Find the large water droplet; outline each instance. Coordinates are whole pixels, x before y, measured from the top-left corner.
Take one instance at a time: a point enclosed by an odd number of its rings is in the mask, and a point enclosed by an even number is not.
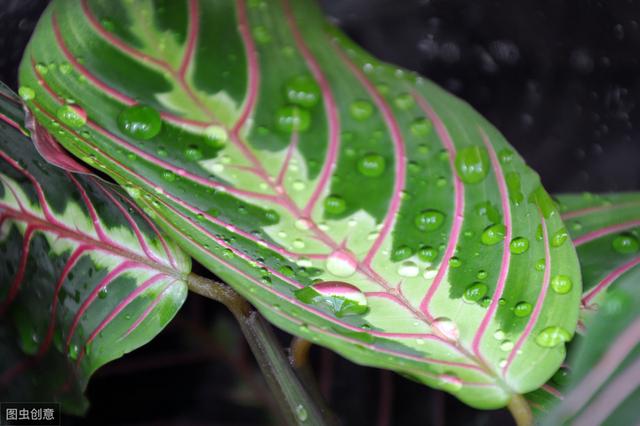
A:
[[[557,326],[551,326],[544,329],[537,335],[536,339],[536,343],[541,346],[547,348],[552,348],[557,346],[562,343],[569,341],[571,339],[571,335],[568,331],[561,327]]]
[[[563,228],[555,232],[551,238],[551,246],[555,247],[559,247],[563,245],[568,238],[568,234],[565,228]]]
[[[347,315],[360,315],[365,314],[368,310],[368,305],[365,294],[356,287],[350,284],[338,281],[328,281],[314,284],[295,291],[295,296],[304,303],[325,307],[332,311],[336,316],[341,317]]]
[[[359,172],[361,174],[368,177],[376,177],[380,176],[384,173],[386,166],[386,162],[384,157],[378,154],[374,153],[369,153],[359,159],[357,163],[357,169]]]
[[[556,293],[561,294],[565,294],[570,292],[572,288],[572,281],[570,277],[566,275],[557,275],[552,278],[551,283],[552,288]]]
[[[118,125],[121,131],[132,138],[142,140],[148,140],[154,137],[161,131],[162,125],[162,121],[159,113],[153,108],[149,106],[138,104],[125,109],[118,115]]]
[[[456,169],[459,176],[462,181],[467,184],[474,184],[482,181],[487,175],[489,171],[489,158],[485,147],[478,146],[470,146],[459,150],[456,156],[455,163]]]
[[[316,81],[310,75],[301,75],[296,77],[295,77],[288,82],[285,87],[285,96],[290,103],[306,108],[310,108],[316,105],[320,98],[320,89]]]
[[[76,105],[71,105],[67,104],[57,109],[56,115],[59,120],[66,125],[74,129],[77,129],[85,125],[87,120],[87,114],[83,109]]]
[[[350,111],[350,115],[355,119],[361,121],[368,119],[372,115],[374,111],[374,107],[369,101],[363,100],[359,100],[352,102],[349,109]]]
[[[433,231],[439,229],[443,225],[445,216],[443,213],[437,210],[428,209],[422,211],[415,217],[414,222],[417,228],[422,231]]]
[[[517,237],[513,239],[512,240],[510,244],[510,249],[511,253],[518,255],[519,254],[525,253],[529,248],[529,242],[527,238],[521,237]]]
[[[464,300],[472,303],[480,301],[487,293],[489,287],[485,284],[480,282],[475,282],[467,287],[464,292],[463,295]]]
[[[281,131],[285,133],[302,132],[306,131],[310,127],[311,121],[310,113],[306,110],[294,105],[295,106],[286,106],[279,109],[276,114],[276,127]]]
[[[638,252],[640,249],[640,244],[638,240],[634,235],[625,233],[620,235],[616,236],[612,242],[612,246],[615,251],[622,254],[630,254]]]
[[[29,101],[34,99],[36,95],[35,91],[31,88],[27,86],[20,86],[18,90],[18,93],[21,98],[25,101]]]
[[[204,134],[206,139],[208,143],[214,147],[218,148],[223,147],[228,139],[228,135],[227,131],[224,127],[217,125],[210,125],[204,129]]]
[[[439,331],[442,335],[448,339],[453,340],[458,340],[459,336],[459,330],[456,324],[450,319],[445,317],[441,317],[434,320],[432,326],[435,330]]]
[[[501,224],[494,224],[487,227],[483,232],[481,236],[481,242],[486,245],[494,245],[500,242],[505,238],[506,230],[505,225]]]
[[[357,261],[353,255],[353,254],[345,250],[336,250],[326,259],[326,265],[328,272],[338,277],[348,277],[354,274],[357,268]]]

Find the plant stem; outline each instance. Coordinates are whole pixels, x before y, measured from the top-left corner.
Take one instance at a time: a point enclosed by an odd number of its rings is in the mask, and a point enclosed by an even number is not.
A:
[[[190,291],[224,304],[233,314],[237,320],[246,339],[259,365],[286,422],[291,425],[309,425],[320,426],[328,424],[325,418],[325,413],[320,409],[299,380],[289,363],[271,327],[258,312],[251,307],[249,303],[231,288],[225,284],[191,274],[187,280]]]
[[[309,353],[312,345],[310,341],[298,337],[294,337],[292,341],[290,349],[291,351],[291,361],[293,365],[296,369],[302,368],[309,365]]]
[[[533,425],[533,415],[531,411],[530,407],[526,400],[523,396],[518,394],[519,395],[514,395],[508,405],[508,408],[512,415],[515,421],[517,426],[529,426]]]

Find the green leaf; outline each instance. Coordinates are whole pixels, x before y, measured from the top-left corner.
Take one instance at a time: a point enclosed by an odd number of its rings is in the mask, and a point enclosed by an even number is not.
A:
[[[187,292],[185,278],[190,269],[190,259],[163,237],[138,207],[119,191],[92,175],[75,175],[52,166],[42,160],[19,124],[24,121],[19,101],[0,83],[0,401],[60,401],[65,411],[81,415],[88,407],[83,393],[91,374],[102,365],[145,344],[161,331],[184,302]]]
[[[640,247],[638,243],[640,234],[640,193],[628,193],[596,194],[587,193],[559,195],[557,199],[569,233],[576,246],[581,265],[584,290],[581,307],[581,326],[578,330],[585,336],[572,343],[570,351],[570,361],[542,388],[526,396],[541,417],[545,415],[564,398],[573,401],[571,389],[582,389],[584,384],[595,392],[586,399],[581,399],[580,406],[570,401],[571,409],[560,408],[563,417],[573,417],[588,409],[626,367],[633,359],[633,352],[617,354],[621,337],[637,318],[634,302],[640,295],[637,284],[640,271]],[[602,381],[602,389],[594,388],[587,382],[582,382],[604,356],[617,360]],[[629,399],[620,405],[620,413],[614,412],[608,422],[612,424],[633,424],[634,417],[625,417],[625,407],[633,406],[634,396],[628,395]],[[588,418],[604,420],[591,411]],[[602,369],[598,367],[599,374],[604,374]],[[636,381],[636,389],[640,381]]]
[[[466,104],[416,74],[376,61],[326,23],[319,9],[307,1],[136,1],[86,0],[76,2],[53,1],[42,18],[26,52],[20,71],[21,86],[37,92],[27,103],[41,124],[54,132],[67,150],[116,179],[189,254],[223,278],[280,328],[337,351],[357,363],[395,370],[426,384],[449,391],[473,406],[484,408],[504,407],[513,394],[528,392],[543,384],[565,359],[564,341],[572,337],[577,322],[581,283],[575,251],[568,240],[552,247],[550,238],[565,227],[538,178],[495,129]],[[558,275],[564,281],[558,292],[551,286]]]

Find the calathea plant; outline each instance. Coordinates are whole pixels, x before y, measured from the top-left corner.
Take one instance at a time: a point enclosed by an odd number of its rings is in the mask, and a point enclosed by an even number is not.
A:
[[[54,0],[41,18],[21,64],[19,93],[32,118],[27,132],[19,107],[5,100],[1,204],[5,268],[2,291],[8,353],[56,374],[49,383],[5,389],[61,399],[68,410],[83,411],[69,396],[81,394],[89,376],[97,367],[146,342],[168,322],[185,298],[187,288],[220,299],[233,308],[284,405],[290,407],[290,422],[322,424],[321,413],[280,360],[264,327],[247,322],[249,309],[227,288],[188,273],[191,256],[243,296],[274,325],[312,343],[328,347],[356,363],[393,370],[416,381],[444,390],[479,410],[509,406],[519,424],[532,424],[534,410],[540,422],[561,422],[590,415],[589,401],[610,401],[609,390],[630,389],[621,400],[597,412],[602,416],[626,416],[638,382],[618,384],[635,371],[633,302],[638,293],[628,279],[637,269],[639,196],[622,194],[610,197],[549,196],[534,173],[497,130],[466,104],[420,76],[377,61],[328,24],[314,4],[297,0],[156,1]],[[576,368],[564,403],[558,403],[564,375],[565,345],[579,328],[587,334],[570,361]],[[587,370],[610,349],[619,355],[593,378]],[[117,182],[127,195],[91,175],[95,170]],[[598,315],[616,323],[615,334],[599,328]],[[27,276],[28,264],[46,268],[50,275]],[[29,370],[10,366],[4,383]],[[28,133],[44,160],[40,160],[26,141]],[[55,196],[53,188],[69,188]]]

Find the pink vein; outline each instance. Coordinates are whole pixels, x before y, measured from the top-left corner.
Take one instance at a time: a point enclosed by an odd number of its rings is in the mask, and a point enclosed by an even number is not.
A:
[[[187,44],[183,58],[178,71],[178,75],[181,80],[184,80],[188,68],[192,59],[199,31],[199,19],[198,0],[189,0],[188,6],[189,8],[189,27]]]
[[[283,183],[291,161],[294,152],[298,144],[299,140],[299,136],[297,132],[293,132],[291,139],[286,155],[284,162],[279,172],[275,183],[277,188],[280,189]]]
[[[131,325],[127,330],[120,338],[121,339],[125,338],[135,330],[148,316],[164,297],[165,292],[178,281],[174,280],[164,285],[162,289],[154,299],[147,307],[143,312]]]
[[[454,254],[458,243],[462,227],[465,202],[464,198],[465,194],[464,186],[456,172],[455,165],[456,148],[446,126],[424,97],[415,92],[412,94],[420,107],[433,123],[440,140],[445,149],[449,152],[449,161],[451,172],[454,177],[454,216],[451,227],[449,240],[441,263],[430,287],[427,293],[420,303],[420,309],[427,317],[432,318],[429,309],[429,305],[444,277],[450,260]]]
[[[622,275],[634,267],[640,264],[640,257],[636,257],[630,261],[618,267],[611,272],[601,281],[594,287],[585,293],[582,299],[582,306],[588,306],[593,298],[597,296],[601,292],[608,287],[617,279]]]
[[[25,133],[24,129],[15,121],[4,114],[0,113],[0,120],[5,122],[19,131],[23,134]]]
[[[384,241],[387,237],[395,220],[401,204],[401,196],[405,186],[406,162],[405,143],[398,124],[389,105],[363,73],[347,56],[338,46],[334,44],[334,48],[338,55],[365,88],[374,101],[376,105],[381,111],[386,124],[390,131],[392,140],[394,147],[394,157],[396,161],[394,187],[390,202],[388,211],[379,234],[362,262],[366,268],[369,268],[372,260],[379,250]]]
[[[542,310],[550,282],[551,262],[551,257],[548,236],[548,231],[546,223],[543,217],[541,217],[545,255],[545,268],[541,288],[533,311],[522,334],[520,336],[510,353],[506,364],[503,368],[502,372],[503,376],[506,376],[511,365],[525,341],[530,336]]]
[[[492,319],[498,307],[498,302],[501,297],[505,287],[510,265],[510,242],[512,238],[512,225],[511,214],[508,191],[502,169],[494,149],[485,132],[480,127],[479,129],[484,143],[487,149],[498,186],[500,194],[502,211],[503,211],[506,230],[503,246],[503,253],[500,270],[495,291],[488,309],[474,337],[472,344],[473,351],[478,357],[482,359],[480,345],[482,338],[487,330],[489,323]]]
[[[612,210],[616,210],[629,207],[633,207],[640,206],[640,201],[630,201],[617,204],[604,205],[602,206],[589,207],[577,210],[566,212],[561,215],[563,220],[573,219],[574,218],[583,216],[594,213]]]
[[[105,288],[120,276],[129,270],[139,268],[143,265],[128,260],[121,263],[107,274],[95,288],[94,288],[81,305],[75,315],[67,335],[66,344],[67,348],[69,347],[78,325],[84,313],[98,296],[100,291]]]
[[[340,123],[337,106],[329,83],[313,53],[310,51],[301,34],[291,8],[289,0],[283,0],[286,18],[296,44],[307,64],[312,74],[319,84],[323,99],[326,114],[328,122],[329,138],[329,142],[322,171],[316,187],[303,211],[303,216],[310,216],[319,198],[325,189],[329,182],[336,163],[340,145]]]
[[[165,277],[163,274],[156,274],[138,286],[115,306],[91,333],[85,343],[85,346],[78,357],[77,362],[79,364],[84,356],[86,349],[86,345],[90,345],[93,341],[113,320],[123,310],[133,301],[137,298],[146,290]]]
[[[609,226],[597,230],[586,234],[574,239],[574,245],[577,247],[584,244],[599,238],[613,233],[627,230],[636,227],[640,226],[640,220],[636,220],[627,222]]]
[[[564,404],[565,412],[571,414],[575,413],[589,401],[597,391],[611,376],[620,365],[637,345],[640,340],[640,317],[632,323],[620,334],[609,348],[605,354],[580,383],[567,397]]]

